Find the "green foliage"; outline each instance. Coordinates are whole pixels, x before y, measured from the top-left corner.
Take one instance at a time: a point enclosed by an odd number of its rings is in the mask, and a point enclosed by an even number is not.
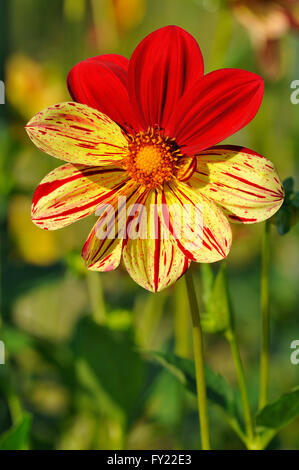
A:
[[[274,402],[266,406],[257,414],[256,421],[257,426],[265,428],[269,428],[277,431],[288,424],[298,416],[299,416],[299,387],[283,395]]]
[[[185,390],[183,385],[174,375],[169,373],[167,369],[164,369],[158,376],[152,391],[150,400],[151,416],[160,423],[171,428],[178,428],[181,424],[184,407],[183,409]]]
[[[23,450],[28,448],[29,438],[30,428],[31,430],[32,419],[29,414],[24,414],[20,422],[4,433],[0,437],[0,450]]]
[[[1,124],[0,135],[0,156],[1,154],[0,163],[0,183],[1,191],[0,208],[1,212],[5,209],[1,206],[12,191],[15,183],[12,174],[11,170],[12,164],[12,156],[17,152],[19,148],[19,144],[14,139],[7,127],[6,127]]]
[[[275,216],[275,222],[277,230],[280,235],[284,235],[290,231],[291,227],[297,223],[299,219],[299,192],[294,192],[294,178],[290,177],[283,181],[283,184],[285,192],[285,198],[283,203],[280,209]]]
[[[6,326],[4,331],[0,337],[2,340],[2,336],[7,350],[10,355],[21,353],[25,349],[33,345],[34,341],[29,335],[13,327]]]
[[[236,404],[233,392],[225,380],[221,375],[214,372],[209,368],[205,366],[205,371],[207,387],[207,396],[211,403],[220,407],[224,412],[229,414],[234,418],[236,418]],[[192,394],[196,395],[196,383],[194,361],[174,355],[175,354],[155,352],[151,354],[154,358],[183,384]]]
[[[134,344],[130,337],[127,333],[111,331],[106,327],[98,325],[89,318],[85,318],[80,321],[74,336],[73,345],[79,380],[83,386],[89,390],[92,394],[102,402],[104,401],[109,408],[114,407],[126,416],[131,417],[136,411],[138,400],[143,388],[145,376],[145,366],[140,356],[134,349]]]

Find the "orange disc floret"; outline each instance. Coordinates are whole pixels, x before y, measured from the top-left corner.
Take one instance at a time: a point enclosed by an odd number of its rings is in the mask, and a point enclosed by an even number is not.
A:
[[[161,187],[163,183],[171,180],[175,176],[178,160],[182,155],[174,139],[161,135],[160,131],[150,128],[146,131],[133,135],[129,135],[129,150],[128,155],[123,158],[123,165],[132,179],[147,188],[152,188]]]

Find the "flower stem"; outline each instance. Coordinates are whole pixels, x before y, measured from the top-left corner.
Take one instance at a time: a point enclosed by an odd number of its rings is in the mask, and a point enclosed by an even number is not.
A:
[[[211,450],[210,442],[209,423],[207,404],[207,397],[205,379],[204,365],[203,342],[202,329],[201,329],[198,305],[196,297],[191,269],[186,272],[185,277],[189,301],[193,330],[193,344],[196,375],[197,395],[199,418],[201,434],[202,448],[204,450]]]
[[[243,410],[245,426],[248,439],[249,442],[252,442],[254,438],[253,424],[252,421],[250,405],[247,388],[243,366],[240,353],[235,334],[233,329],[230,329],[225,332],[225,336],[230,345],[235,367],[241,398]]]
[[[174,324],[175,346],[175,350],[176,354],[182,357],[189,357],[190,347],[191,334],[189,338],[190,330],[190,324],[186,320],[186,309],[187,295],[186,286],[183,279],[179,279],[175,284],[174,297],[175,306],[174,307]]]
[[[261,279],[261,303],[262,325],[262,339],[260,365],[260,384],[259,407],[261,409],[267,404],[268,398],[269,368],[269,358],[270,336],[270,326],[269,303],[269,272],[270,250],[270,222],[266,220],[262,243],[262,256]]]

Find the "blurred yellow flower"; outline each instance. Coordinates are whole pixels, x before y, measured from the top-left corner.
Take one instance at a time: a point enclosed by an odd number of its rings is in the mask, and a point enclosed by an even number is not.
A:
[[[57,235],[53,232],[45,231],[41,231],[32,224],[30,215],[31,207],[31,201],[27,196],[21,195],[16,195],[10,201],[8,213],[8,219],[9,231],[15,243],[19,256],[28,263],[39,265],[48,265],[54,263],[60,256],[60,249]]]
[[[26,56],[21,54],[14,54],[8,59],[6,67],[6,95],[7,99],[11,104],[24,118],[28,118],[42,108],[49,106],[53,102],[64,100],[66,96],[64,85],[57,73],[44,64],[41,64]]]
[[[137,26],[141,23],[145,15],[146,5],[146,0],[111,0],[111,4],[114,18],[116,25],[117,30],[119,34],[123,34]]]

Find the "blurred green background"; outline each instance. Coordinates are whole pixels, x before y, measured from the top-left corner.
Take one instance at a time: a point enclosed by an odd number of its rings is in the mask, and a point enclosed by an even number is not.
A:
[[[34,148],[24,130],[24,125],[35,113],[52,104],[69,100],[65,80],[68,71],[77,62],[91,56],[113,52],[130,57],[134,48],[145,35],[163,25],[176,24],[188,30],[198,41],[203,53],[207,72],[222,67],[244,68],[264,75],[251,39],[226,2],[210,0],[18,0],[0,1],[0,77],[6,85],[6,106],[1,105],[0,149],[1,219],[1,337],[6,345],[6,365],[0,365],[0,434],[19,422],[23,416],[24,447],[34,449],[197,449],[200,442],[195,398],[151,357],[151,351],[166,351],[192,358],[191,326],[182,282],[159,294],[153,295],[138,287],[122,268],[110,273],[98,274],[86,272],[79,253],[95,220],[93,216],[57,232],[42,231],[33,225],[30,218],[31,199],[38,182],[60,162]],[[277,79],[266,77],[264,101],[258,115],[248,127],[230,138],[227,142],[247,146],[264,155],[274,162],[282,179],[298,176],[299,148],[299,105],[290,104],[291,82],[299,77],[299,38],[289,30],[281,37]],[[299,367],[290,363],[290,343],[299,337],[298,306],[299,254],[298,247],[299,229],[298,225],[283,237],[272,228],[271,275],[271,399],[299,383]],[[254,226],[235,226],[233,246],[228,259],[228,274],[238,333],[253,408],[257,406],[261,320],[259,302],[260,251],[262,224]],[[236,378],[228,345],[221,335],[205,335],[206,360],[210,367],[224,375],[231,386],[236,387]],[[212,446],[219,449],[243,449],[243,445],[229,428],[216,408],[210,407]],[[271,444],[272,448],[299,449],[299,419],[280,432]],[[202,306],[199,266],[195,265],[197,296]]]

